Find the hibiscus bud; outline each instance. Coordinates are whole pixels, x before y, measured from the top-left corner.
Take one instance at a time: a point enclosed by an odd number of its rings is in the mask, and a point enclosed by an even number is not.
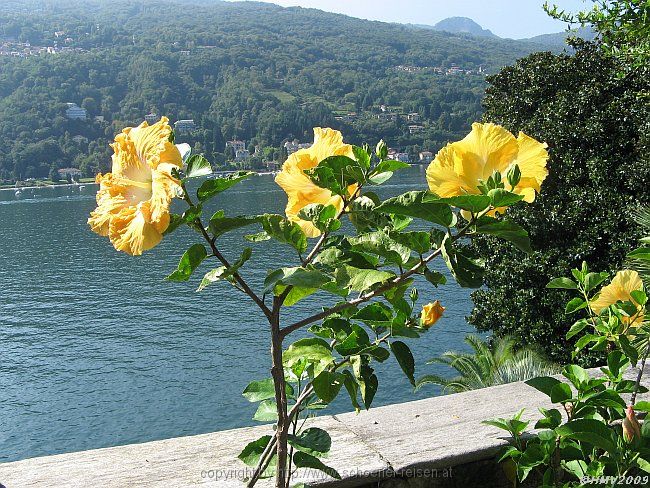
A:
[[[507,178],[510,185],[513,189],[518,185],[521,180],[521,172],[518,165],[516,163],[507,173]]]
[[[386,143],[382,140],[380,140],[376,147],[376,154],[379,159],[382,160],[386,159],[386,158],[388,154],[388,147]]]
[[[437,299],[435,302],[424,305],[422,309],[421,316],[421,326],[427,329],[434,325],[442,316],[445,309]]]
[[[641,427],[636,417],[633,406],[628,406],[626,412],[626,416],[622,423],[623,433],[623,437],[628,443],[633,441],[636,437],[638,440],[641,436]]]

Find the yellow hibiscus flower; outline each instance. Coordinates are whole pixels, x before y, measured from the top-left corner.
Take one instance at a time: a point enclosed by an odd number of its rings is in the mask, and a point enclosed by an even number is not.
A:
[[[131,255],[141,255],[143,251],[151,249],[159,243],[170,222],[170,203],[177,190],[179,182],[171,175],[172,169],[182,167],[182,158],[179,149],[168,140],[172,130],[164,116],[160,121],[150,126],[145,122],[134,128],[126,128],[116,136],[113,145],[112,172],[104,175],[99,174],[96,179],[100,186],[97,196],[97,208],[91,213],[88,223],[93,231],[102,236],[108,236],[115,249]]]
[[[625,319],[626,323],[636,326],[641,324],[644,319],[643,313],[641,312],[642,308],[631,296],[631,292],[637,290],[643,290],[643,283],[638,273],[632,270],[620,270],[612,280],[610,284],[602,288],[596,299],[591,301],[590,307],[595,313],[600,314],[603,310],[620,301],[629,301],[636,304],[638,312],[635,316],[631,317]]]
[[[463,140],[452,143],[441,149],[427,169],[426,176],[429,187],[432,192],[443,198],[468,194],[480,194],[478,187],[481,181],[485,181],[496,171],[500,172],[505,183],[505,189],[523,196],[523,200],[529,203],[533,202],[535,197],[548,173],[546,165],[548,159],[547,144],[539,142],[520,131],[518,138],[502,127],[491,123],[473,123],[471,132]],[[517,164],[522,175],[519,182],[513,189],[508,183],[506,175]],[[501,208],[491,212],[492,215],[505,209]]]
[[[288,219],[298,224],[308,237],[317,237],[321,233],[311,222],[300,219],[297,214],[305,207],[311,204],[333,205],[339,213],[343,208],[343,199],[326,189],[321,188],[314,184],[304,171],[315,167],[323,160],[330,156],[341,155],[354,158],[351,145],[344,144],[342,134],[338,131],[327,128],[316,127],[314,131],[314,144],[309,148],[300,150],[290,155],[275,179],[276,183],[287,193],[288,201],[286,208],[286,214]],[[356,186],[351,186],[348,190],[351,196],[356,190]]]
[[[446,308],[442,306],[437,299],[435,302],[424,305],[421,312],[421,316],[420,321],[422,326],[428,329],[434,325],[442,316]]]

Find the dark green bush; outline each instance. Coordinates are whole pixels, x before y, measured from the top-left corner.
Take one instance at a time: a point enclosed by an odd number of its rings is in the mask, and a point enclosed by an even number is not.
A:
[[[569,275],[571,269],[587,260],[594,268],[614,271],[623,265],[625,254],[633,248],[639,232],[631,217],[631,210],[650,201],[649,87],[650,71],[647,67],[630,71],[623,78],[615,61],[603,54],[596,44],[579,43],[574,55],[534,54],[522,59],[489,79],[490,84],[485,101],[485,120],[499,123],[514,132],[521,130],[550,146],[549,175],[538,198],[533,204],[517,206],[509,211],[512,219],[529,231],[534,253],[528,256],[508,244],[486,236],[475,240],[474,245],[481,255],[488,256],[485,287],[473,293],[475,307],[468,321],[482,331],[492,330],[498,335],[512,334],[523,344],[538,344],[555,361],[568,362],[572,346],[564,338],[571,321],[562,312],[567,295],[544,288],[551,278]]]

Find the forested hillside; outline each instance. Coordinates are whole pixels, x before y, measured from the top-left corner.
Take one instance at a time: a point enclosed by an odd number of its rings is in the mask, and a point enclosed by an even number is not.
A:
[[[282,142],[294,139],[309,142],[313,125],[326,125],[342,129],[351,142],[384,138],[392,145],[412,154],[425,149],[435,151],[448,140],[458,138],[480,114],[485,75],[540,47],[530,43],[464,36],[367,21],[309,9],[279,7],[260,3],[229,3],[213,1],[111,2],[25,0],[0,3],[0,176],[3,181],[47,176],[55,168],[78,166],[88,177],[110,165],[110,150],[106,145],[123,126],[140,123],[148,112],[167,116],[173,121],[193,118],[197,129],[177,136],[220,164],[233,155],[226,153],[225,142],[231,138],[243,139],[251,149],[259,144],[260,150],[250,162],[254,167],[267,159],[282,160]],[[71,120],[66,117],[66,103],[75,103],[87,111],[87,120]]]

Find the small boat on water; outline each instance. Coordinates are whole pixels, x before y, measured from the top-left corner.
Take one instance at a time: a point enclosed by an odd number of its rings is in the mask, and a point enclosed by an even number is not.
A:
[[[22,194],[23,193],[19,190],[16,190],[14,195],[17,197],[20,197]]]

